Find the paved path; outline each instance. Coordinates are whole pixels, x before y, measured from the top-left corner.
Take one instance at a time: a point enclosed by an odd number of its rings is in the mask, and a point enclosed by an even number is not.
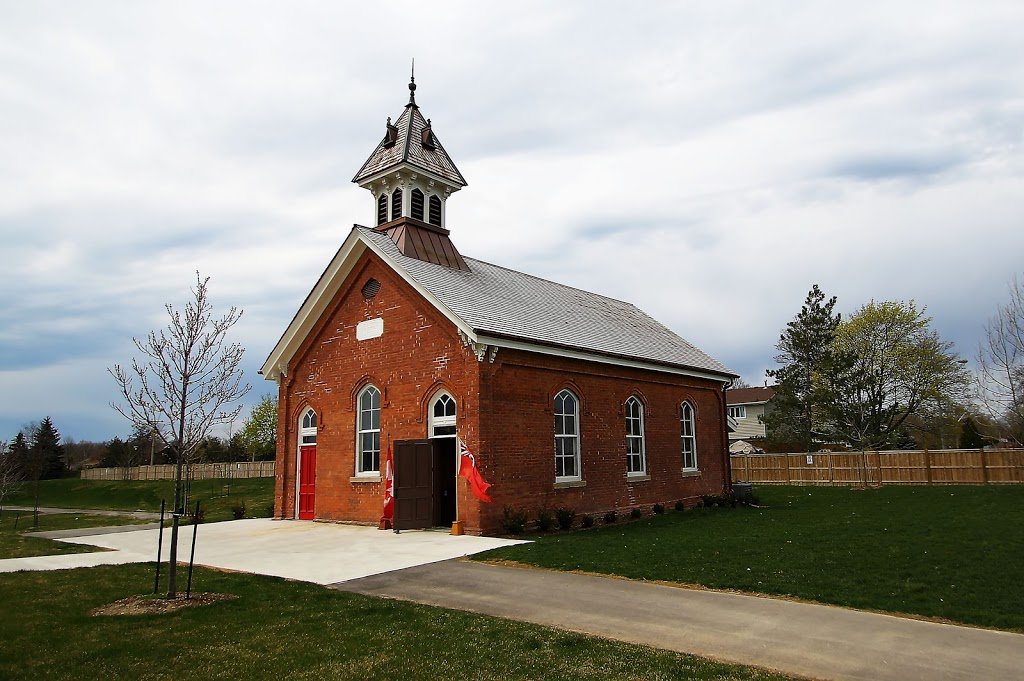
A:
[[[709,591],[693,590],[604,577],[498,566],[464,561],[448,561],[331,585],[340,590],[401,599],[525,621],[818,679],[886,681],[952,681],[956,680],[1019,681],[1024,677],[1024,635],[939,624],[833,607]]]

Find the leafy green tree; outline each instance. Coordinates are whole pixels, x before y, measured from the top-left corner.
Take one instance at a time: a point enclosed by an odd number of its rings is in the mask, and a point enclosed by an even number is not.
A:
[[[959,443],[959,447],[963,449],[980,449],[991,444],[991,440],[982,434],[977,420],[974,416],[968,415],[963,420],[961,424],[961,433]]]
[[[276,454],[278,400],[276,396],[269,394],[263,396],[253,408],[245,422],[239,436],[251,461],[264,460],[272,460]]]
[[[937,332],[931,328],[931,318],[913,302],[887,301],[879,303],[873,301],[862,307],[838,327],[832,345],[833,364],[830,370],[817,376],[824,427],[832,438],[859,448],[882,448],[906,444],[907,421],[930,404],[955,402],[965,397],[970,378],[963,361],[953,350],[953,344],[942,340]]]
[[[772,408],[762,419],[766,426],[767,437],[771,443],[791,443],[806,451],[814,450],[815,428],[820,398],[816,376],[829,370],[833,362],[832,341],[841,319],[839,314],[833,312],[837,300],[835,296],[828,299],[815,283],[809,292],[800,311],[782,333],[776,347],[779,353],[774,359],[781,367],[767,372],[776,382]]]

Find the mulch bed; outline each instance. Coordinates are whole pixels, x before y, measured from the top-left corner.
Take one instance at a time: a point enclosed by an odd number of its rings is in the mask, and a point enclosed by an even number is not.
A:
[[[186,599],[184,594],[179,594],[173,600],[163,596],[145,595],[137,595],[128,597],[107,605],[96,608],[89,613],[94,616],[157,614],[173,612],[184,608],[207,605],[226,600],[234,599],[238,597],[231,594],[203,593],[192,593],[190,598]]]

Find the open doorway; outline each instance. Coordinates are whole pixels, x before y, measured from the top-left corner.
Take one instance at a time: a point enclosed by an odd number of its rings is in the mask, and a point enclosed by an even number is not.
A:
[[[456,519],[457,431],[457,403],[448,392],[442,391],[435,395],[429,406],[429,437],[432,445],[433,461],[433,522],[434,526],[450,526]]]

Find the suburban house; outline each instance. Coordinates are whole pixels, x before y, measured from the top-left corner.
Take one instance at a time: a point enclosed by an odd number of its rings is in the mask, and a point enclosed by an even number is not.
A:
[[[695,500],[702,494],[723,492],[730,486],[725,388],[737,375],[633,305],[462,255],[450,236],[445,203],[467,184],[415,101],[415,82],[409,83],[410,97],[397,121],[387,120],[384,135],[352,181],[372,193],[372,227],[354,225],[263,365],[261,373],[279,386],[275,516],[378,524],[386,494],[388,451],[394,454],[394,528],[448,527],[458,518],[468,533],[496,533],[505,507],[529,511],[567,507],[580,514]],[[458,437],[472,454],[494,502],[480,501],[457,475]]]
[[[773,387],[747,387],[727,390],[726,395],[729,417],[736,420],[736,428],[729,433],[729,440],[763,440],[766,436],[766,428],[760,417],[766,414],[771,408],[770,400],[776,395]]]

